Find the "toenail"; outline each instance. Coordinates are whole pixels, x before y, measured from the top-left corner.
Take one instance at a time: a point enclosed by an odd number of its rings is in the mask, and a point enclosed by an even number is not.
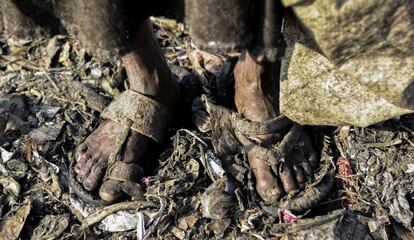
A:
[[[93,189],[93,183],[92,185],[89,181],[85,181],[83,184],[84,188],[89,191],[92,191]]]

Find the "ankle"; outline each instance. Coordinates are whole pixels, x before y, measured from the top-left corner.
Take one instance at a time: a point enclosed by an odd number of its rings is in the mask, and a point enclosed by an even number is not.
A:
[[[136,35],[136,46],[134,50],[122,56],[122,61],[125,67],[130,85],[130,89],[153,98],[171,109],[173,108],[179,94],[179,90],[177,82],[174,79],[153,32],[151,21],[148,18],[139,23]]]
[[[237,109],[241,113],[247,118],[254,121],[265,121],[275,117],[279,114],[279,98],[278,67],[276,63],[261,63],[255,62],[253,58],[247,53],[241,57],[234,70],[235,82],[235,101]]]
[[[162,57],[162,55],[158,57],[154,56],[150,59],[148,52],[141,52],[138,50],[129,53],[123,56],[122,60],[125,67],[130,85],[130,90],[138,92],[153,98],[170,108],[171,110],[174,106],[179,94],[179,88],[177,83],[174,79],[165,60]]]

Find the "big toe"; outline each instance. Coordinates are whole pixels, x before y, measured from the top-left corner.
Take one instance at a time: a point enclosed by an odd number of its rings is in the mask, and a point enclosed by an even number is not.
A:
[[[281,197],[284,193],[276,178],[268,164],[259,156],[258,157],[256,152],[249,152],[248,155],[249,162],[256,180],[256,189],[258,193],[264,201],[268,202],[275,201]]]
[[[276,201],[283,195],[283,191],[281,187],[279,185],[276,179],[272,176],[267,179],[257,181],[256,185],[256,189],[258,193],[263,200],[267,202],[272,202]]]
[[[103,200],[107,202],[114,202],[118,200],[122,197],[122,186],[120,182],[115,180],[106,180],[101,186],[99,191],[99,195],[101,198]]]
[[[110,202],[114,202],[119,200],[122,196],[127,195],[131,197],[138,198],[142,197],[143,193],[142,187],[137,183],[129,181],[120,181],[109,179],[104,182],[101,186],[99,193],[100,197],[105,201]]]

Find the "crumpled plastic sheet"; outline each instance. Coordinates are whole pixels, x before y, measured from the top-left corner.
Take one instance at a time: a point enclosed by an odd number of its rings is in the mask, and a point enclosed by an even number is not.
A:
[[[389,206],[390,211],[390,215],[398,222],[404,224],[406,227],[410,227],[413,217],[413,213],[410,208],[410,204],[406,198],[406,192],[401,189],[399,189],[397,195],[397,197],[391,200],[391,204]]]
[[[310,239],[327,240],[334,240],[339,239],[344,240],[367,239],[374,239],[370,236],[367,224],[361,221],[356,214],[346,210],[337,210],[325,215],[306,219],[298,219],[298,221],[294,223],[292,222],[288,223],[274,224],[271,231],[276,236],[283,240],[306,240]]]
[[[14,152],[10,152],[1,147],[0,148],[0,156],[3,163],[8,161],[12,159],[15,153]]]
[[[45,215],[47,216],[43,217],[39,224],[35,229],[33,233],[32,239],[41,240],[45,240],[58,239],[59,235],[68,227],[69,223],[69,217],[66,215]]]

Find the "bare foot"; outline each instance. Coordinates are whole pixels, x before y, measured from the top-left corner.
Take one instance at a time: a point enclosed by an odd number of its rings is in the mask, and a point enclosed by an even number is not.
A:
[[[241,56],[234,70],[235,80],[235,100],[238,111],[244,115],[247,119],[260,122],[272,119],[279,115],[279,70],[278,63],[257,63],[247,52]],[[313,177],[313,169],[317,167],[318,163],[317,156],[308,137],[305,133],[301,133],[300,140],[281,165],[278,172],[273,172],[267,161],[251,152],[248,153],[249,163],[252,169],[256,179],[256,189],[261,197],[266,201],[274,201],[278,199],[286,193],[293,194],[299,190],[304,188],[305,182]],[[261,135],[255,136],[255,140],[262,146],[269,147],[280,141],[285,133],[272,133],[274,134]]]
[[[107,167],[108,159],[115,143],[122,130],[121,125],[107,119],[80,145],[77,148],[75,152],[75,164],[74,168],[77,180],[83,185],[85,189],[92,192],[99,188],[99,194],[102,199],[109,202],[117,201],[124,194],[136,197],[140,192],[140,188],[137,182],[110,180],[103,180]],[[122,60],[128,75],[131,90],[144,94],[167,106],[171,111],[179,94],[178,86],[174,79],[163,56],[160,48],[153,34],[152,25],[148,19],[140,24],[137,34],[138,38],[137,48],[133,51],[123,56]],[[131,130],[121,150],[121,160],[125,163],[135,163],[141,166],[150,165],[145,161],[148,150],[153,149],[156,143],[149,138],[137,132]],[[142,174],[142,169],[136,174]]]
[[[113,180],[109,180],[103,183],[102,182],[102,178],[104,177],[109,156],[117,139],[123,128],[120,124],[109,120],[104,120],[100,125],[81,145],[79,145],[75,153],[76,164],[74,169],[77,176],[77,180],[82,183],[86,190],[91,191],[95,190],[102,184],[100,188],[100,195],[103,200],[108,201],[113,201],[119,198],[124,191],[129,195],[135,195],[134,192],[126,192],[132,189],[136,189],[136,185],[131,186],[131,182],[121,182],[114,184]],[[140,164],[139,160],[145,155],[147,149],[153,144],[155,144],[152,140],[134,131],[131,131],[121,151],[121,160],[127,163],[136,163]]]

